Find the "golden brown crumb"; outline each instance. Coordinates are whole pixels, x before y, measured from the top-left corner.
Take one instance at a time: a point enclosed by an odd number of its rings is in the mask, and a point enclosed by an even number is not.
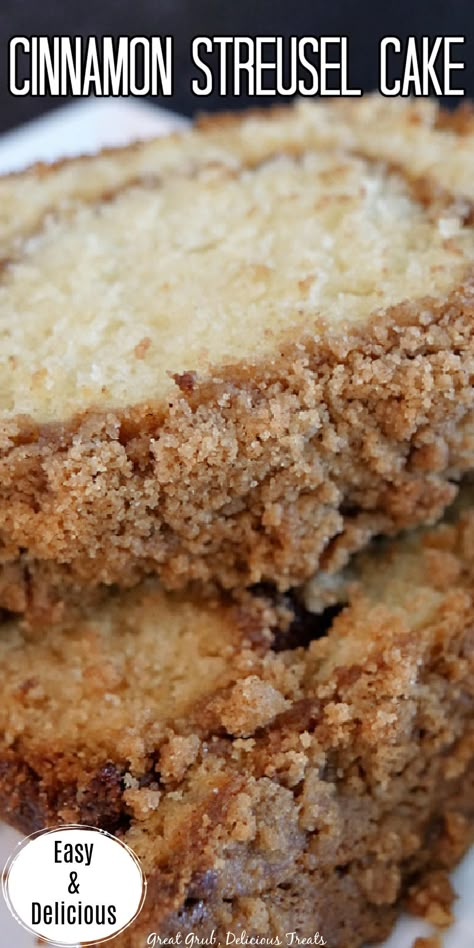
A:
[[[138,821],[146,820],[150,815],[159,805],[161,795],[159,790],[155,789],[141,788],[143,789],[131,789],[125,790],[123,796],[124,804]]]
[[[196,759],[200,748],[200,741],[198,736],[194,734],[183,736],[171,734],[168,741],[161,746],[159,765],[160,778],[165,782],[177,780],[182,780],[187,770]]]
[[[452,906],[456,896],[446,872],[437,870],[430,873],[424,877],[421,883],[410,887],[408,892],[407,907],[412,913],[422,917],[431,924],[439,928],[448,928],[454,920]]]
[[[442,941],[439,935],[432,935],[427,937],[417,937],[413,944],[413,948],[442,948]]]
[[[215,708],[223,725],[230,734],[239,737],[244,737],[252,734],[255,730],[268,724],[288,707],[288,703],[280,692],[270,684],[261,681],[257,676],[253,675],[237,683],[229,694],[224,699],[215,701]]]

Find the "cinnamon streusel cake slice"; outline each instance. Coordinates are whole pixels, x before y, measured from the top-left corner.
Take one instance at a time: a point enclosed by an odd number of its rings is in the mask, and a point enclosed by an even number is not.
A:
[[[436,517],[453,496],[459,475],[473,467],[474,349],[473,129],[469,117],[446,119],[431,107],[373,100],[340,106],[309,105],[209,124],[166,140],[18,176],[1,181],[3,264],[0,277],[0,473],[1,605],[20,613],[62,597],[67,586],[129,585],[155,572],[170,589],[194,580],[230,588],[268,580],[283,589],[307,579],[317,568],[335,569],[374,533],[390,533]]]
[[[62,821],[99,825],[119,835],[135,850],[148,877],[148,897],[141,916],[116,943],[123,948],[142,948],[151,931],[163,938],[191,932],[204,939],[213,931],[226,944],[226,932],[269,940],[293,931],[306,938],[319,931],[331,948],[352,948],[386,936],[406,896],[416,908],[430,905],[433,919],[450,921],[445,904],[434,911],[435,895],[446,891],[445,871],[457,861],[472,839],[474,732],[474,511],[469,504],[448,522],[398,542],[387,542],[356,558],[324,613],[312,615],[287,596],[275,601],[254,594],[237,605],[180,600],[149,582],[38,636],[14,622],[0,628],[0,805],[2,816],[25,832]],[[314,587],[304,594],[319,608]]]

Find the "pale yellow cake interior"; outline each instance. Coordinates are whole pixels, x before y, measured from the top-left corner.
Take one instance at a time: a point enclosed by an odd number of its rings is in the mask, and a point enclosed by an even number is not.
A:
[[[313,148],[338,146],[397,165],[413,178],[429,182],[438,190],[470,202],[474,199],[474,119],[467,120],[460,134],[457,126],[441,120],[435,100],[395,98],[389,101],[375,94],[352,100],[299,100],[294,106],[246,113],[206,120],[201,128],[191,127],[174,135],[60,163],[51,170],[46,166],[34,167],[19,174],[0,178],[0,254],[7,257],[12,243],[24,234],[37,228],[46,212],[110,192],[128,182],[189,172],[209,162],[222,162],[234,167],[241,163],[252,165],[284,151],[294,154]]]
[[[44,628],[39,635],[30,635],[17,623],[5,623],[0,629],[0,655],[4,678],[0,727],[8,744],[9,729],[19,723],[23,737],[43,742],[55,739],[60,731],[66,748],[77,746],[86,730],[91,748],[105,747],[108,753],[116,751],[119,742],[138,732],[156,738],[162,723],[184,716],[206,696],[233,679],[233,655],[242,645],[242,635],[231,609],[178,600],[162,592],[157,584],[151,582],[111,600],[101,608],[87,611],[61,627]],[[25,716],[21,682],[28,693],[29,713]],[[50,712],[47,721],[44,715],[46,706]]]
[[[412,198],[405,180],[364,159],[321,151],[296,159],[282,155],[252,170],[231,171],[223,167],[210,167],[191,177],[172,176],[163,184],[155,182],[125,189],[110,200],[48,217],[41,230],[25,241],[14,258],[4,266],[0,286],[0,409],[4,416],[27,413],[40,421],[54,420],[94,406],[122,407],[145,401],[159,404],[174,388],[170,375],[191,370],[203,375],[226,364],[276,355],[281,342],[365,322],[373,313],[407,300],[444,297],[464,280],[474,257],[474,235],[451,208],[434,217]]]

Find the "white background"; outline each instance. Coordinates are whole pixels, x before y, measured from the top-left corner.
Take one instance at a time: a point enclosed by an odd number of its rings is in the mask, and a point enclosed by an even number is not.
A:
[[[96,150],[103,145],[112,145],[167,132],[183,121],[178,117],[136,101],[111,99],[84,101],[59,110],[51,116],[39,120],[0,138],[0,173],[15,169],[37,160],[52,160],[57,157]],[[444,937],[444,948],[474,948],[474,851],[453,875],[454,885],[459,897],[455,908],[456,922]],[[34,939],[12,919],[0,895],[0,948],[37,948]],[[403,918],[383,948],[412,948],[414,937],[430,933],[428,927],[416,920]],[[0,870],[20,837],[12,830],[0,825]]]

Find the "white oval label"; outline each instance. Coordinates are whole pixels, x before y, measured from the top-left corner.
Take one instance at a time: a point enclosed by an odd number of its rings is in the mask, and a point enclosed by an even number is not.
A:
[[[105,831],[79,825],[69,825],[42,831],[22,841],[8,860],[3,873],[3,891],[9,909],[18,922],[29,931],[55,945],[67,946],[96,944],[114,937],[130,925],[138,915],[143,905],[146,892],[146,880],[137,858],[125,844]]]

